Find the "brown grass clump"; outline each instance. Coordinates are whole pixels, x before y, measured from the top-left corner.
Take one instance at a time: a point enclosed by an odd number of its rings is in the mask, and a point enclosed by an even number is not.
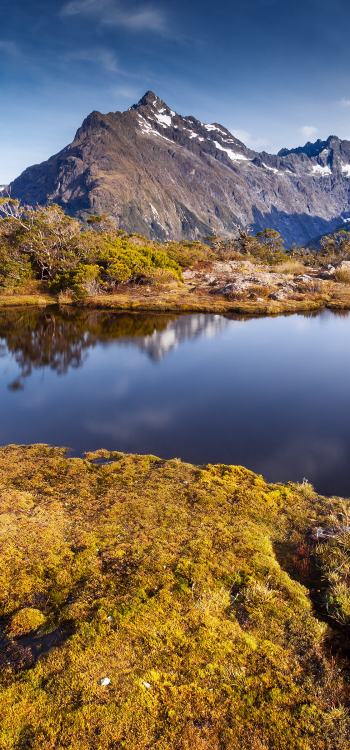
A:
[[[338,269],[337,271],[336,269],[335,277],[338,282],[344,284],[350,284],[350,271],[348,270],[342,269]]]
[[[292,258],[285,261],[278,266],[278,273],[289,275],[300,275],[306,273],[306,266],[300,261]]]

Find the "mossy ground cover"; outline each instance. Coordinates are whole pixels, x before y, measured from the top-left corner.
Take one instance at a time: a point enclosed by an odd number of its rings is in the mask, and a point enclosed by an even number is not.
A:
[[[270,485],[243,467],[217,466],[195,467],[176,460],[166,461],[150,456],[133,456],[103,451],[80,458],[69,458],[63,449],[40,446],[0,448],[0,575],[2,644],[0,702],[0,750],[29,749],[118,750],[346,750],[349,746],[347,663],[335,644],[332,622],[345,634],[348,623],[349,536],[346,502],[318,497],[309,485]],[[311,587],[321,582],[319,613],[313,610]]]

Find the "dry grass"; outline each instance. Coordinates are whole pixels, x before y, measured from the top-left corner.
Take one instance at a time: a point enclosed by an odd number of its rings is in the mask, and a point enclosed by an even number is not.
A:
[[[338,283],[333,284],[331,292],[329,301],[327,307],[331,309],[346,310],[350,310],[350,284]]]
[[[335,279],[336,277],[337,282],[345,284],[350,284],[350,270],[338,269],[335,274]]]
[[[237,313],[252,315],[274,315],[305,311],[316,311],[327,307],[335,309],[350,310],[350,284],[336,282],[322,285],[316,281],[312,289],[308,288],[283,300],[268,299],[262,288],[249,289],[238,299],[230,299],[195,288],[191,283],[179,284],[175,283],[144,286],[124,287],[122,291],[113,294],[93,295],[76,302],[69,294],[49,295],[44,288],[39,286],[36,291],[18,294],[0,294],[0,307],[23,306],[46,306],[57,304],[83,306],[127,311],[182,312]],[[253,291],[255,296],[250,296]]]
[[[257,299],[249,299],[248,294],[240,299],[230,300],[219,296],[202,293],[191,293],[185,289],[181,292],[168,293],[164,295],[143,294],[138,291],[132,293],[90,297],[84,301],[84,305],[90,307],[126,310],[173,312],[191,312],[226,313],[240,313],[254,315],[279,315],[277,314],[321,309],[328,304],[329,297],[321,294],[296,295],[292,298],[283,300]]]
[[[72,293],[68,291],[63,292],[62,290],[57,296],[57,300],[59,305],[69,305],[74,304],[74,298]]]
[[[57,303],[57,299],[55,297],[44,294],[32,293],[34,294],[20,294],[4,295],[0,295],[0,308],[6,307],[19,306],[46,306],[53,305]]]
[[[290,275],[297,275],[302,274],[306,272],[306,268],[304,264],[300,261],[291,259],[279,264],[277,269],[279,273]]]
[[[329,298],[321,295],[300,295],[296,298],[277,301],[271,300],[248,299],[231,300],[207,294],[195,294],[166,290],[166,294],[141,292],[91,296],[80,302],[74,302],[69,295],[60,296],[38,295],[24,295],[0,296],[0,308],[16,306],[47,306],[60,304],[128,311],[187,312],[231,313],[245,313],[253,315],[277,315],[281,313],[323,309],[321,308],[328,306]],[[342,303],[346,309],[350,308],[350,293],[347,300]],[[338,295],[335,302],[340,305],[340,295]]]

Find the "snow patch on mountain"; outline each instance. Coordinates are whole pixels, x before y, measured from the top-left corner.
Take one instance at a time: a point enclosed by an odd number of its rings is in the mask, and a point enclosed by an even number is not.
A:
[[[208,131],[210,132],[212,131],[216,131],[224,135],[225,136],[227,136],[227,133],[221,128],[215,125],[211,124],[204,124],[204,128]]]
[[[282,172],[276,168],[272,167],[268,165],[263,162],[262,161],[262,166],[266,169],[273,172],[273,173],[277,174],[282,173],[283,175],[283,172]]]
[[[172,123],[172,117],[169,115],[160,113],[155,113],[155,117],[158,122],[164,127],[170,127]]]
[[[250,159],[246,156],[238,152],[235,152],[231,149],[226,148],[221,145],[218,141],[213,141],[214,144],[216,148],[226,153],[232,161],[236,161],[240,160],[245,161],[253,161]]]
[[[141,125],[141,133],[145,135],[153,135],[161,138],[170,142],[173,142],[168,138],[161,134],[156,130],[153,129],[151,125],[145,118],[140,115],[138,115],[139,120]]]
[[[324,166],[318,164],[314,165],[313,165],[311,170],[312,174],[317,175],[324,176],[328,176],[332,174],[331,168],[328,165]]]

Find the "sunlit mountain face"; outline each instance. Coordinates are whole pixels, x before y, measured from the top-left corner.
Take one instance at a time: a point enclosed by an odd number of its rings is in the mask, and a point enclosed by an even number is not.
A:
[[[71,144],[44,163],[29,168],[10,185],[12,195],[30,205],[57,202],[70,214],[85,218],[92,213],[109,214],[120,228],[159,240],[204,238],[212,235],[233,236],[242,228],[254,231],[270,227],[280,231],[287,245],[308,243],[326,233],[337,229],[350,214],[350,142],[333,136],[293,149],[283,149],[277,154],[256,151],[248,147],[219,123],[203,123],[192,115],[182,116],[172,109],[153,92],[147,92],[138,103],[126,111],[103,114],[94,110],[84,121]]]

